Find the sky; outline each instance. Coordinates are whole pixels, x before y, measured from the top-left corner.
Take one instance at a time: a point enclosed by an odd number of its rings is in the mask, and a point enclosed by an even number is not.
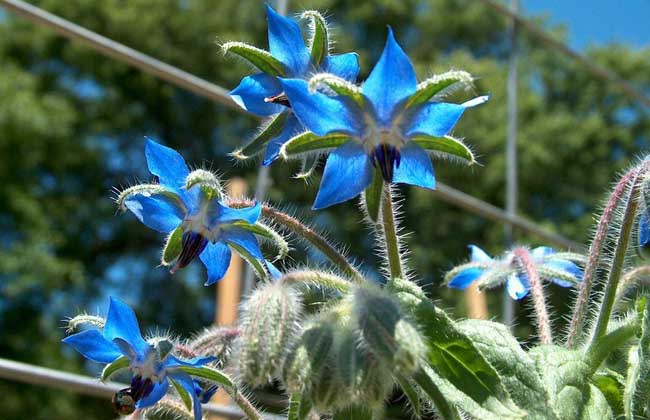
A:
[[[583,50],[590,45],[595,44],[600,45],[618,41],[641,47],[650,47],[650,0],[521,0],[521,13],[525,15],[548,15],[552,24],[563,24],[568,27],[568,42],[571,47],[578,50]]]

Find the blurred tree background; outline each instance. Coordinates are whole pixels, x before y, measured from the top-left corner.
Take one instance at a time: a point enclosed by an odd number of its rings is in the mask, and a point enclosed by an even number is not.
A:
[[[209,324],[214,316],[214,288],[203,288],[203,273],[199,263],[173,276],[157,266],[162,238],[139,224],[132,215],[116,216],[111,189],[149,178],[144,163],[144,135],[152,136],[181,151],[191,164],[212,167],[227,177],[239,175],[254,185],[256,165],[235,165],[227,154],[253,134],[257,121],[170,85],[74,43],[11,13],[0,14],[0,297],[0,357],[83,373],[93,368],[59,343],[64,334],[61,320],[83,309],[106,311],[107,295],[119,296],[135,306],[143,326],[158,325],[184,335]],[[578,66],[522,34],[519,88],[519,131],[520,211],[530,218],[581,243],[588,241],[593,214],[616,173],[647,147],[650,120],[645,111]],[[465,69],[477,77],[476,92],[461,92],[451,99],[461,101],[476,93],[494,95],[488,104],[468,112],[454,132],[473,146],[482,164],[469,169],[443,160],[435,163],[438,180],[501,207],[505,200],[506,80],[508,44],[505,19],[480,2],[467,0],[385,0],[370,2],[350,0],[309,0],[291,3],[292,13],[309,7],[325,11],[333,24],[336,52],[358,51],[364,79],[382,50],[389,23],[416,66],[420,78],[451,69]],[[261,0],[121,0],[83,1],[42,0],[30,3],[229,89],[251,70],[240,62],[222,57],[217,42],[238,39],[266,47],[266,17]],[[476,243],[495,255],[504,250],[503,226],[452,207],[425,191],[404,188],[404,225],[411,254],[411,267],[437,300],[463,317],[462,294],[439,287],[443,272],[467,257],[467,243]],[[349,245],[350,253],[374,276],[377,263],[368,229],[352,201],[318,213],[309,210],[319,183],[288,180],[299,166],[276,163],[271,170],[274,183],[268,198],[327,232],[334,241]],[[3,418],[68,419],[83,413],[86,419],[113,418],[108,403],[55,390],[0,381],[0,412]],[[650,87],[650,52],[620,44],[590,49],[589,58],[648,91]],[[550,286],[554,304],[566,311],[569,293]],[[490,315],[499,317],[501,292],[490,292]],[[288,266],[309,259],[319,262],[318,256],[298,252]],[[538,245],[538,239],[517,234],[516,241]],[[522,325],[529,309],[520,304],[517,315]],[[532,332],[523,325],[516,330],[524,340]]]

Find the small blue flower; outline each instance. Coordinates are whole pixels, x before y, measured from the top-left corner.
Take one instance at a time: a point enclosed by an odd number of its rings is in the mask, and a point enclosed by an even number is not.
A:
[[[132,374],[131,386],[118,392],[119,396],[135,403],[132,407],[126,407],[127,411],[137,408],[146,408],[155,404],[166,395],[169,387],[169,379],[176,381],[192,396],[195,420],[201,420],[201,401],[195,390],[196,380],[177,368],[181,366],[200,367],[214,361],[215,357],[199,357],[189,360],[181,360],[168,352],[164,355],[142,337],[136,316],[130,307],[118,299],[111,298],[107,318],[102,332],[96,329],[89,329],[67,337],[62,341],[69,345],[86,358],[95,362],[109,364],[124,356],[130,361],[128,368]]]
[[[512,299],[519,300],[525,297],[530,292],[530,286],[526,274],[519,266],[513,257],[512,252],[508,252],[502,259],[494,259],[476,245],[469,245],[471,253],[470,262],[459,267],[453,271],[453,277],[447,282],[448,287],[465,290],[472,283],[480,280],[483,276],[494,274],[497,280],[501,275],[505,275],[506,290]],[[536,266],[541,277],[562,287],[570,287],[582,280],[583,272],[575,263],[567,259],[555,256],[555,251],[551,248],[541,246],[530,251],[530,257]],[[563,274],[576,280],[570,282],[565,278],[560,278],[556,274]]]
[[[198,185],[187,191],[184,187],[189,170],[182,156],[174,150],[147,138],[145,153],[149,170],[158,180],[164,191],[158,193],[140,192],[131,194],[126,197],[123,204],[145,225],[157,231],[169,234],[178,228],[182,228],[182,247],[179,255],[170,268],[172,273],[186,266],[198,256],[207,269],[208,279],[205,285],[210,285],[223,278],[229,265],[231,257],[230,246],[259,261],[275,276],[277,270],[265,261],[254,233],[242,227],[242,222],[254,225],[261,215],[261,205],[258,203],[251,207],[238,209],[231,208],[214,197],[204,194]]]
[[[358,57],[356,53],[349,53],[338,55],[330,55],[326,49],[318,64],[314,62],[306,45],[299,27],[296,22],[277,13],[274,9],[267,5],[268,31],[269,48],[271,55],[284,66],[284,77],[299,79],[308,79],[313,73],[326,72],[331,73],[350,81],[356,81],[359,71]],[[291,110],[278,76],[261,72],[245,77],[235,89],[231,91],[230,95],[235,102],[244,109],[259,116],[269,116],[282,113],[288,113],[286,120],[280,133],[268,142],[263,165],[269,165],[278,157],[280,148],[286,141],[303,129]]]
[[[327,160],[320,188],[313,209],[321,209],[353,198],[369,186],[373,177],[373,166],[379,168],[385,181],[408,184],[431,189],[435,187],[434,171],[429,157],[425,151],[411,140],[416,135],[442,137],[449,133],[466,109],[483,103],[489,98],[479,97],[459,105],[441,102],[427,102],[409,107],[409,99],[417,92],[417,79],[410,60],[398,44],[389,28],[387,43],[380,59],[361,88],[359,101],[343,95],[333,96],[310,92],[307,81],[295,79],[282,79],[282,85],[294,112],[301,123],[318,137],[334,133],[347,134],[350,139],[331,153]]]
[[[641,214],[639,218],[637,235],[638,241],[638,246],[641,256],[645,258],[649,254],[648,249],[650,246],[650,210],[646,208]]]

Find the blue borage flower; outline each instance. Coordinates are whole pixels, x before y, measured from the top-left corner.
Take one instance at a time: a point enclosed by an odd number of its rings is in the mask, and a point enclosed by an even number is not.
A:
[[[69,345],[86,358],[99,363],[111,364],[125,358],[129,362],[121,366],[129,369],[132,374],[131,386],[118,392],[114,399],[117,408],[124,414],[128,414],[136,408],[144,408],[152,406],[162,399],[168,391],[170,382],[185,389],[193,400],[194,420],[201,420],[201,403],[206,401],[201,383],[178,368],[183,366],[200,367],[217,360],[213,357],[199,357],[184,361],[172,354],[172,344],[166,340],[159,341],[153,346],[142,337],[136,316],[130,307],[118,299],[111,298],[106,322],[101,332],[97,329],[89,329],[67,337],[62,341]],[[211,388],[208,392],[214,393]]]
[[[514,257],[513,252],[509,252],[499,259],[492,258],[484,251],[476,245],[469,245],[471,252],[470,262],[457,267],[447,273],[446,280],[448,287],[465,290],[472,282],[479,281],[479,287],[493,287],[505,282],[507,291],[513,299],[520,300],[530,292],[530,286],[526,274]],[[564,253],[557,253],[549,247],[537,247],[530,251],[531,260],[535,265],[541,279],[550,281],[562,287],[571,287],[582,281],[583,272],[574,261],[582,261],[582,258],[574,254]]]
[[[169,234],[168,240],[163,256],[163,265],[170,265],[172,273],[186,266],[198,256],[207,269],[208,279],[205,285],[210,285],[223,278],[229,265],[231,257],[231,248],[235,249],[245,259],[264,274],[264,268],[274,277],[278,277],[279,273],[275,267],[264,259],[255,235],[264,232],[259,230],[257,222],[261,213],[261,205],[257,203],[250,207],[238,209],[231,208],[221,201],[218,182],[212,173],[200,170],[193,172],[204,178],[194,182],[189,170],[182,156],[174,150],[147,138],[145,152],[149,171],[158,178],[159,183],[138,185],[125,190],[118,199],[119,206],[129,210],[145,225],[157,231]],[[197,184],[188,189],[186,187],[188,180]]]
[[[422,147],[440,152],[473,157],[467,148],[455,139],[445,138],[466,109],[483,103],[489,99],[485,95],[461,104],[431,102],[435,91],[430,84],[418,85],[414,69],[409,59],[398,44],[389,28],[387,42],[380,59],[360,89],[332,75],[317,75],[309,82],[297,79],[281,79],[282,85],[296,116],[305,127],[315,135],[308,139],[296,138],[300,150],[316,150],[337,147],[328,157],[314,209],[321,209],[357,196],[369,186],[373,179],[373,166],[378,169],[385,182],[403,183],[431,189],[435,187],[434,171],[429,157]],[[330,90],[330,96],[313,90],[323,84]],[[290,147],[291,139],[284,147],[283,152]]]
[[[326,22],[317,11],[309,11],[302,13],[302,18],[311,20],[312,37],[309,47],[306,46],[300,29],[296,22],[279,14],[267,4],[269,52],[264,51],[240,42],[228,42],[223,45],[223,51],[238,54],[263,72],[245,77],[235,89],[230,92],[232,99],[245,110],[260,116],[273,116],[272,120],[256,139],[239,151],[232,154],[236,157],[246,158],[266,145],[266,151],[263,165],[270,165],[278,156],[281,145],[298,132],[304,130],[292,112],[278,77],[307,79],[314,73],[329,72],[349,81],[356,81],[359,70],[357,54],[351,53],[336,55],[329,55],[329,40]]]

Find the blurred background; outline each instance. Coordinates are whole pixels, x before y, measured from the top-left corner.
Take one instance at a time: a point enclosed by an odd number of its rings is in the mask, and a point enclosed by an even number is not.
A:
[[[118,296],[133,305],[145,330],[156,326],[184,336],[212,323],[215,317],[215,287],[202,287],[205,275],[199,263],[172,276],[157,265],[163,238],[140,224],[131,214],[116,215],[112,190],[150,179],[144,160],[144,135],[152,136],[179,150],[191,165],[215,168],[225,177],[240,176],[254,189],[257,164],[237,165],[226,155],[251,137],[258,121],[115,61],[0,7],[0,357],[80,373],[97,373],[97,368],[61,345],[63,319],[83,310],[105,314],[109,295]],[[518,29],[517,122],[517,213],[581,245],[588,242],[594,215],[617,173],[646,151],[650,140],[648,107],[524,28]],[[461,92],[450,99],[460,102],[476,94],[493,94],[490,103],[467,112],[454,132],[472,146],[482,164],[469,169],[447,161],[434,162],[438,180],[500,208],[506,204],[507,82],[511,49],[511,20],[483,0],[290,0],[290,15],[312,7],[323,11],[332,23],[335,53],[358,51],[364,79],[381,53],[389,23],[412,60],[421,79],[452,69],[465,69],[477,78],[475,92]],[[251,70],[239,61],[223,57],[217,42],[241,40],[266,48],[266,19],[262,0],[42,0],[32,4],[230,90]],[[521,0],[520,13],[558,41],[630,83],[641,94],[650,95],[650,34],[647,27],[650,3],[644,0],[580,2]],[[473,243],[496,255],[508,247],[503,225],[450,205],[427,191],[404,187],[403,214],[411,267],[433,298],[460,317],[467,316],[463,293],[439,287],[445,271],[468,258],[467,244]],[[290,179],[300,165],[277,162],[272,168],[268,200],[327,233],[332,240],[343,245],[371,276],[379,277],[371,235],[354,200],[317,213],[310,210],[320,180],[318,176],[310,183]],[[114,418],[109,402],[53,389],[0,380],[0,417],[41,419]],[[531,308],[518,302],[515,308],[515,331],[524,342],[532,334],[526,322]],[[549,286],[550,300],[560,315],[568,315],[569,291]],[[502,320],[502,292],[498,289],[487,293],[489,317]],[[323,260],[298,246],[287,266]],[[514,229],[513,242],[540,245],[543,240]],[[566,319],[558,315],[554,326],[561,330]]]

